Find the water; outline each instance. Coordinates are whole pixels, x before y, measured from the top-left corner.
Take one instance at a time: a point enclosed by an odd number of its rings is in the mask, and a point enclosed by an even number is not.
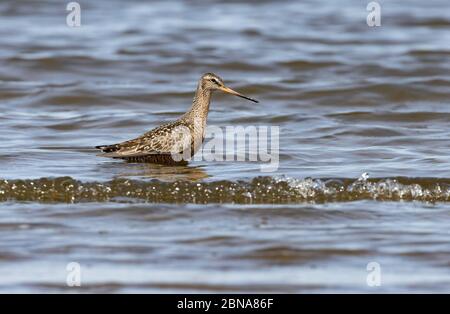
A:
[[[450,214],[449,104],[450,78],[450,4],[446,1],[381,1],[382,27],[371,28],[366,25],[366,1],[263,1],[243,3],[226,1],[147,2],[143,1],[81,1],[82,28],[68,28],[64,1],[14,1],[0,3],[0,292],[450,292],[450,234],[447,222]],[[243,162],[196,161],[187,166],[174,168],[124,162],[96,157],[95,145],[114,143],[134,137],[185,112],[190,105],[197,79],[205,72],[219,73],[229,86],[260,101],[259,105],[228,95],[214,95],[208,120],[209,126],[280,126],[280,163],[276,173],[260,173],[260,163]],[[72,261],[81,264],[82,288],[66,287],[67,265]],[[366,281],[370,261],[381,266],[381,286],[371,288]]]

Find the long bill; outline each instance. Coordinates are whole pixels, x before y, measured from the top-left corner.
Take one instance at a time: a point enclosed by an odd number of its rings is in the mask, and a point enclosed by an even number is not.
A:
[[[232,89],[225,86],[221,86],[220,89],[221,90],[227,93],[243,98],[249,100],[253,102],[258,103],[258,101],[256,100],[241,94],[233,90]]]

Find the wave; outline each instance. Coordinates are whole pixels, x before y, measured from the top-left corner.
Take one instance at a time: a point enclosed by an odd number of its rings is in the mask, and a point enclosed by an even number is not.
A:
[[[46,178],[22,180],[0,180],[0,202],[19,201],[63,203],[94,202],[132,202],[139,201],[155,203],[196,203],[200,204],[215,203],[260,204],[285,204],[310,202],[316,203],[354,201],[361,200],[445,202],[450,202],[450,178],[411,178],[405,177],[377,178],[369,179],[364,176],[357,179],[342,178],[298,179],[282,177],[258,177],[248,181],[214,181],[194,182],[186,181],[164,182],[156,180],[146,181],[119,179],[103,182],[82,182],[70,177]]]

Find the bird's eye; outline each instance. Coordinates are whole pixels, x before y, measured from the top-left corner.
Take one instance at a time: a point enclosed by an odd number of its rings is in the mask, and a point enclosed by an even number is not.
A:
[[[211,79],[212,82],[216,84],[219,84],[217,80],[213,78],[214,79]]]

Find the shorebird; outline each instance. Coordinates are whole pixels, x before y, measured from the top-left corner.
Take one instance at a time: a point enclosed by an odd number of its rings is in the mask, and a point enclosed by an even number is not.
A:
[[[165,164],[187,164],[187,162],[198,150],[203,142],[205,137],[206,123],[212,92],[219,90],[257,103],[258,101],[241,94],[226,86],[220,77],[212,73],[206,73],[200,78],[191,108],[183,115],[175,121],[161,125],[134,139],[111,145],[101,145],[95,147],[103,152],[99,156],[125,160],[131,162],[143,162]]]

